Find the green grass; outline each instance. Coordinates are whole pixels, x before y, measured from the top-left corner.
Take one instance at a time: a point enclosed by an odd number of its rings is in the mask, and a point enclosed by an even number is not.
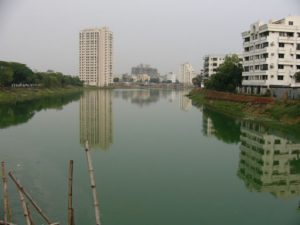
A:
[[[37,99],[43,97],[51,96],[60,95],[77,92],[84,90],[80,87],[67,87],[65,88],[53,88],[49,89],[39,88],[12,88],[0,89],[0,103],[13,103],[20,102]]]

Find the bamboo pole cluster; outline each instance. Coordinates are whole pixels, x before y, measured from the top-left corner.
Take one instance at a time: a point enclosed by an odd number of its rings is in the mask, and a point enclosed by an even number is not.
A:
[[[24,217],[26,225],[34,225],[29,206],[29,203],[36,211],[44,220],[48,225],[60,225],[56,222],[53,222],[41,208],[21,183],[15,176],[11,170],[8,174],[11,179],[15,185],[19,196],[20,202]],[[93,204],[95,215],[96,225],[101,225],[100,212],[100,208],[98,199],[97,194],[95,177],[93,165],[90,153],[90,148],[87,140],[85,146],[85,150],[86,156],[91,188],[93,199]],[[0,218],[0,225],[15,225],[12,221],[11,209],[9,205],[8,184],[7,175],[6,173],[5,162],[1,162],[1,166],[3,189],[3,211],[4,217],[2,221]],[[68,216],[67,220],[69,225],[75,225],[74,213],[73,202],[73,170],[74,164],[73,160],[69,160],[68,177]]]

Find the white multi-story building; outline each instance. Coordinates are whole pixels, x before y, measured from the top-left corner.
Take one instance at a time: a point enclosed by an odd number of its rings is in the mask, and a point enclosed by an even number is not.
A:
[[[224,62],[225,58],[226,55],[207,55],[202,59],[204,59],[203,72],[204,77],[211,77],[211,75],[216,73],[218,67]]]
[[[88,85],[102,87],[106,87],[113,83],[112,77],[113,57],[113,35],[111,31],[106,27],[102,27],[104,28],[87,29],[80,31],[80,65],[79,72],[80,80],[84,81],[84,85]]]
[[[237,55],[240,59],[242,62],[242,58],[240,54],[226,54],[222,55],[208,55],[204,56],[203,61],[204,59],[203,71],[202,76],[207,77],[207,78],[216,73],[219,66],[223,63],[224,63],[226,56],[228,56]]]
[[[283,19],[266,23],[258,22],[251,25],[250,30],[242,33],[244,51],[243,55],[244,59],[243,61],[244,73],[243,71],[242,91],[246,93],[255,94],[264,94],[268,88],[279,87],[300,87],[300,82],[295,79],[295,73],[300,70],[300,16],[290,16]]]
[[[180,70],[180,82],[184,84],[185,85],[193,85],[192,80],[196,75],[196,74],[191,64],[187,63],[183,64],[182,63]]]

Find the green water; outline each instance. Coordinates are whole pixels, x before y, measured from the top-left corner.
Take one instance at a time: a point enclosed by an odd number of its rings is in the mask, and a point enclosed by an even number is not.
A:
[[[268,225],[295,225],[300,223],[300,213],[297,209],[300,199],[300,141],[296,137],[262,125],[254,121],[240,121],[210,110],[204,107],[198,108],[192,106],[191,101],[183,95],[187,92],[167,90],[97,90],[85,92],[82,96],[70,96],[55,102],[43,100],[19,105],[0,106],[0,160],[7,162],[8,169],[12,170],[52,220],[66,225],[67,218],[67,169],[69,159],[74,159],[74,203],[76,224],[95,224],[94,214],[85,154],[82,144],[86,138],[93,147],[92,154],[100,204],[102,225],[203,225]],[[25,224],[14,185],[10,181],[9,187],[14,223]],[[36,224],[42,224],[40,217],[33,214]],[[0,219],[4,208],[0,205]]]

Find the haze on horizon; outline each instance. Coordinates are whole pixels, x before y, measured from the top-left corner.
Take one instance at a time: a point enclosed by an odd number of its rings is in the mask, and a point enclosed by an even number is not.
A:
[[[229,0],[225,1],[219,0],[106,0],[99,1],[95,0],[45,0],[41,1],[31,0],[0,0],[0,60],[21,62],[36,70],[43,71],[50,69],[68,74],[78,75],[79,31],[86,28],[108,26],[114,34],[114,74],[120,74],[132,71],[131,67],[141,63],[148,64],[158,69],[161,75],[171,71],[178,73],[179,65],[185,62],[190,62],[198,73],[202,65],[202,57],[207,54],[242,53],[242,42],[241,33],[249,28],[249,25],[259,20],[266,22],[271,19],[280,19],[289,15],[300,15],[300,3],[296,0],[267,0],[263,1],[257,0],[247,1]]]

